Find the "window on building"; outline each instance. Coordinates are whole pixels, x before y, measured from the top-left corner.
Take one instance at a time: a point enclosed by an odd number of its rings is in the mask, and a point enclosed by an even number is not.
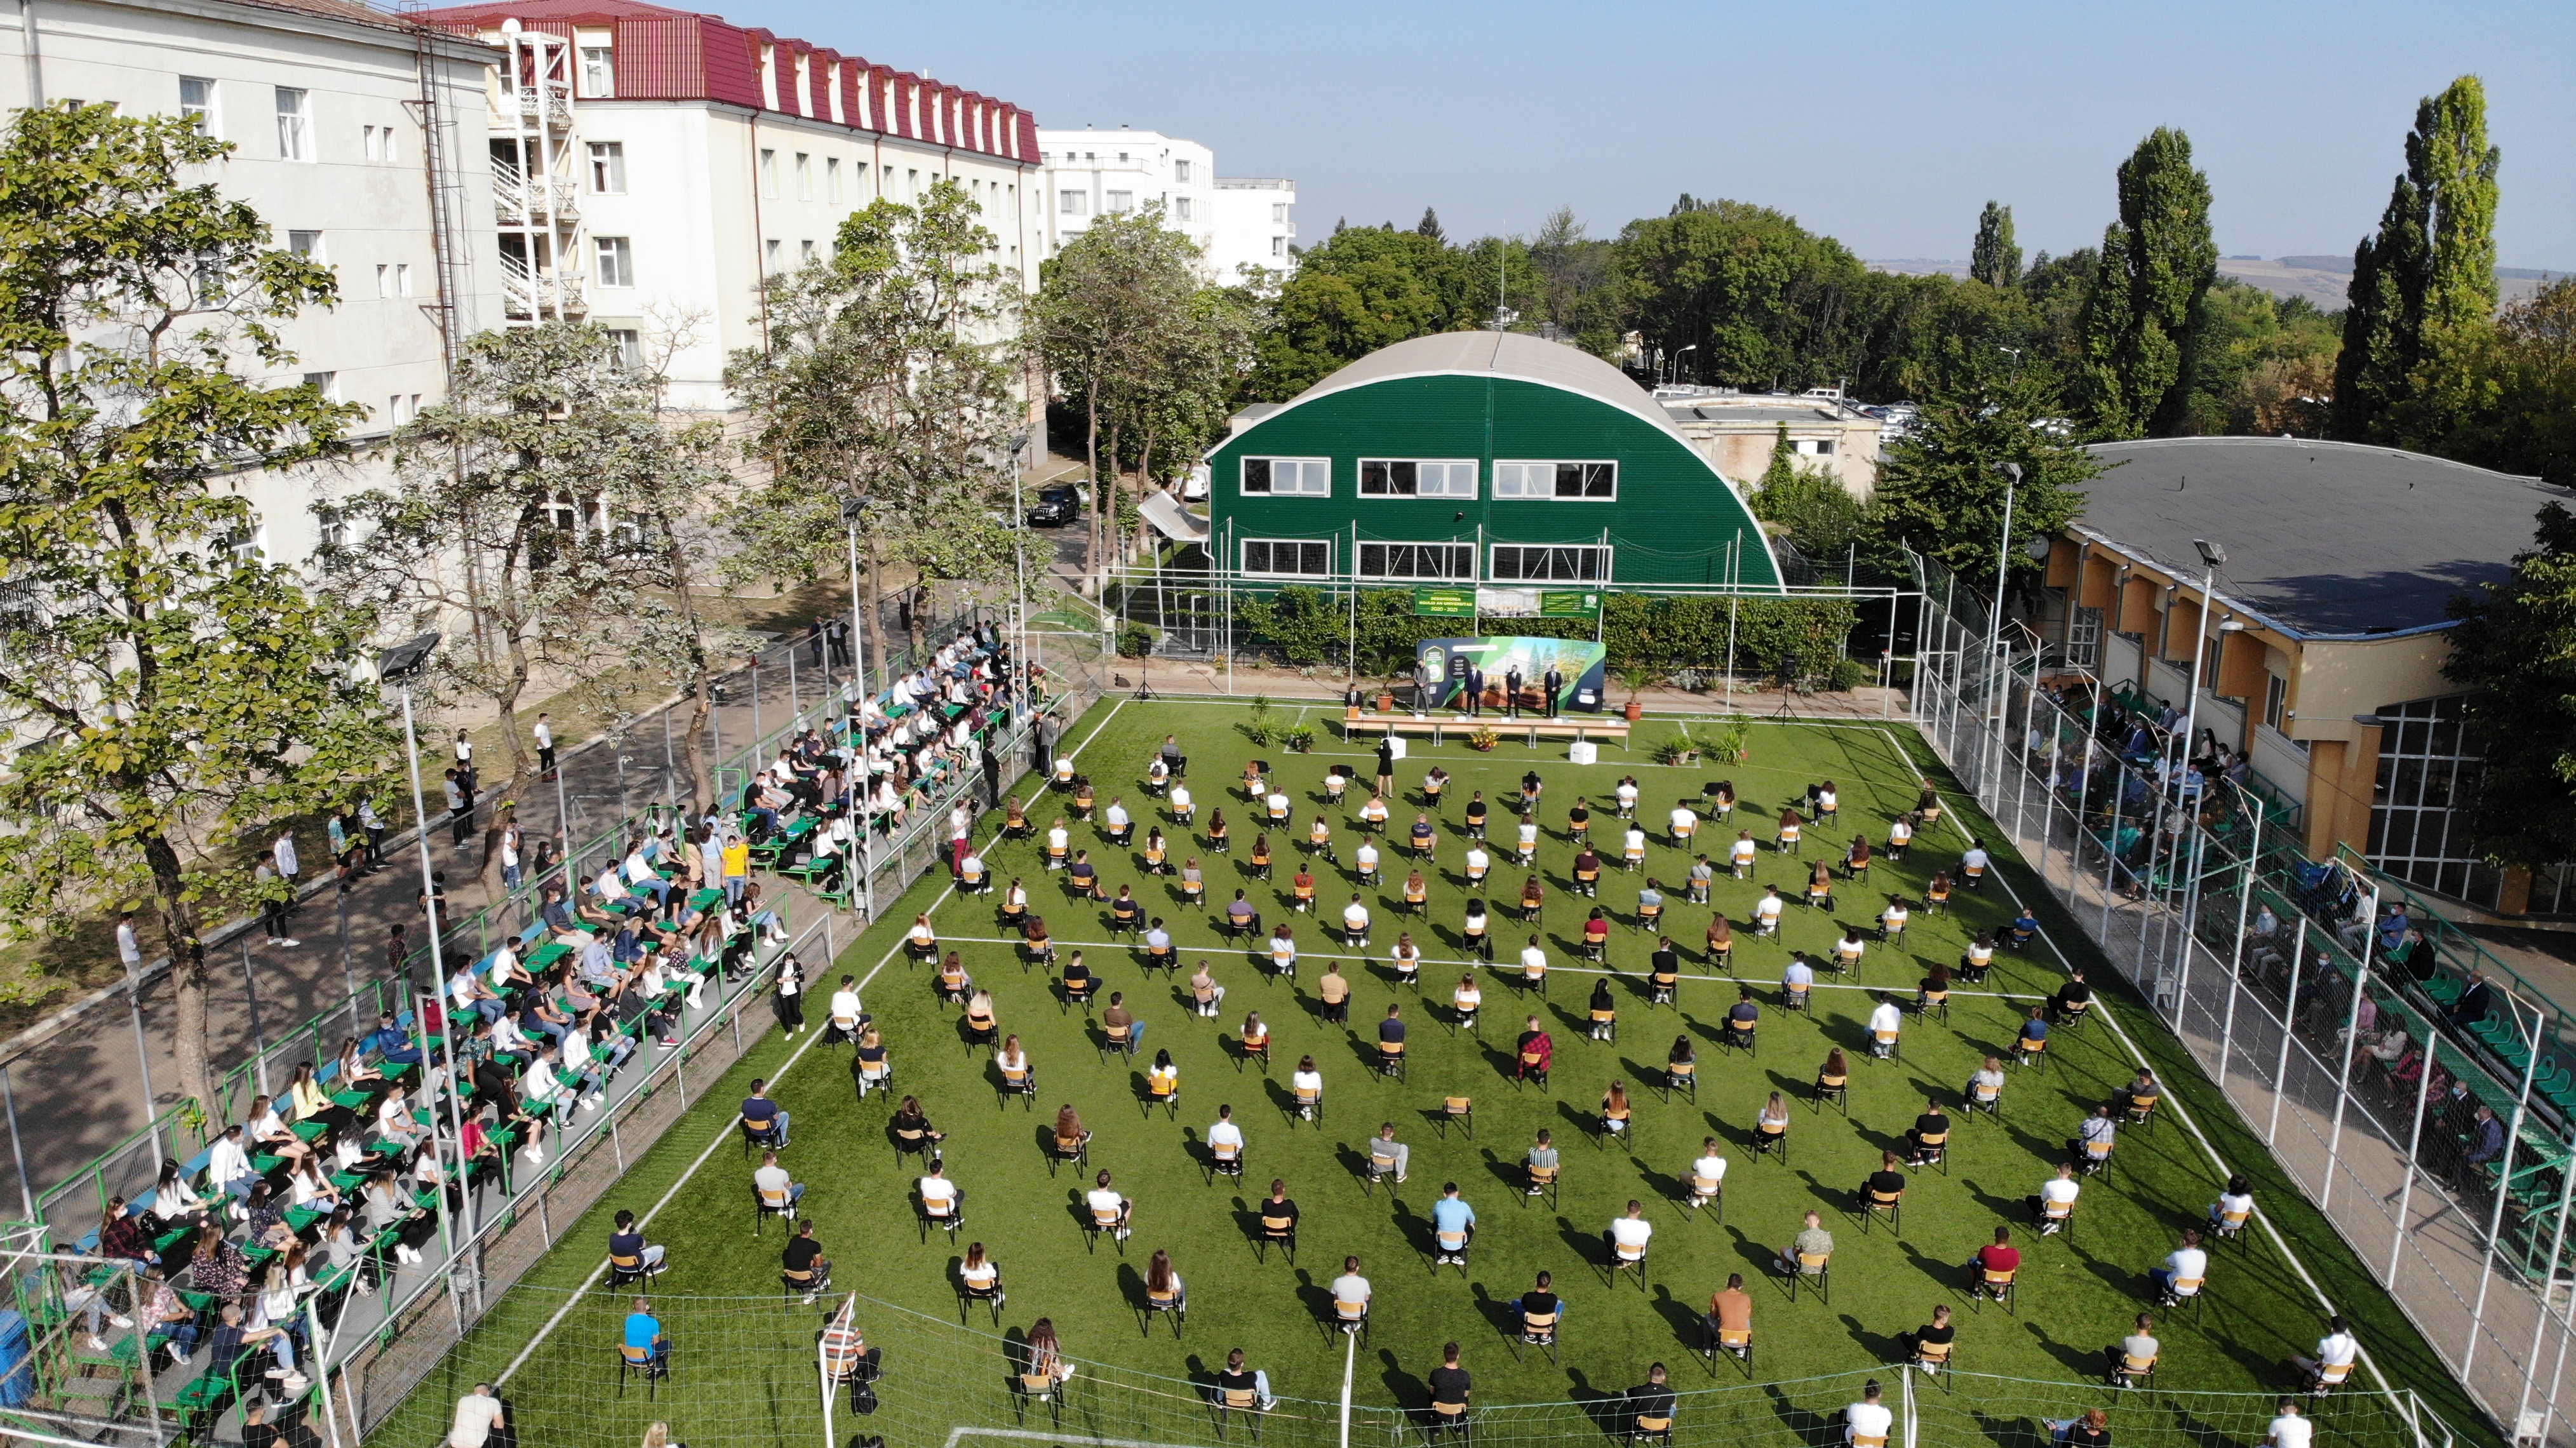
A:
[[[811,201],[813,197],[811,155],[799,152],[795,156],[795,175],[798,201]]]
[[[1125,214],[1134,210],[1134,197],[1132,191],[1120,190],[1110,190],[1105,193],[1104,213],[1114,215]]]
[[[614,347],[616,365],[627,372],[641,372],[643,365],[640,332],[636,329],[610,329],[608,334]]]
[[[324,233],[318,230],[289,230],[289,252],[295,255],[317,261],[324,260],[323,249]]]
[[[1172,216],[1175,221],[1186,222],[1192,220],[1192,202],[1190,197],[1176,197],[1172,199]]]
[[[624,194],[627,189],[625,161],[622,142],[588,142],[592,190],[598,194]]]
[[[326,507],[317,510],[316,517],[319,544],[324,550],[335,550],[345,548],[349,542],[346,516],[335,508]]]
[[[1491,578],[1497,581],[1569,582],[1602,582],[1610,577],[1611,549],[1601,545],[1525,545],[1497,544],[1492,546]]]
[[[1835,451],[1835,443],[1829,439],[1816,439],[1801,445],[1798,450],[1805,451],[1818,456],[1832,456]]]
[[[1287,215],[1288,207],[1286,203],[1274,203],[1271,208],[1271,219],[1273,224],[1284,224],[1288,219]]]
[[[1477,491],[1477,464],[1473,461],[1363,460],[1359,464],[1359,493],[1364,496],[1390,496],[1474,499]]]
[[[1246,495],[1295,496],[1330,496],[1330,459],[1268,458],[1248,457],[1241,460],[1241,492]]]
[[[1069,189],[1060,192],[1059,214],[1070,217],[1081,217],[1088,215],[1088,192]]]
[[[2276,731],[2285,731],[2286,719],[2286,680],[2267,671],[2263,722]]]
[[[2482,863],[2471,837],[2467,809],[2484,762],[2465,718],[2465,695],[2382,706],[2374,712],[2387,722],[2382,729],[2367,854],[2371,863],[2388,874],[2425,889],[2457,897],[2470,893],[2472,868]]]
[[[763,148],[758,153],[758,182],[762,197],[773,199],[779,196],[776,160],[776,153],[773,149]]]
[[[582,92],[585,97],[603,99],[614,98],[616,93],[613,49],[609,47],[583,47],[581,52],[582,70]]]
[[[635,285],[630,238],[622,237],[594,237],[597,261],[596,281],[603,287],[627,288]]]
[[[179,80],[179,111],[182,116],[196,121],[200,129],[211,135],[217,133],[217,118],[215,112],[216,82],[209,78],[181,76]]]
[[[1452,543],[1386,543],[1364,542],[1359,545],[1359,574],[1365,578],[1400,580],[1471,580],[1474,576],[1475,550],[1472,544]]]
[[[274,90],[279,156],[280,160],[309,161],[314,159],[313,152],[309,93],[306,89],[279,87]]]
[[[782,244],[780,240],[772,238],[765,241],[763,260],[765,273],[775,274],[779,269],[780,256]]]
[[[258,563],[264,553],[263,528],[255,518],[243,522],[220,537],[218,546],[234,568],[248,568]]]
[[[1494,464],[1494,498],[1548,498],[1582,500],[1612,500],[1616,498],[1616,462],[1498,462]]]
[[[338,400],[336,371],[310,371],[302,374],[302,384],[317,391],[323,398],[334,401]]]
[[[1174,163],[1174,180],[1180,184],[1190,184],[1192,180],[1192,162],[1187,159],[1176,159]]]
[[[1286,256],[1286,238],[1274,235],[1271,239],[1271,253],[1275,258]]]
[[[800,261],[805,264],[810,264],[817,260],[817,243],[810,239],[800,241]]]
[[[829,203],[839,203],[842,199],[842,164],[839,157],[826,157],[824,169],[826,186],[826,198]]]
[[[414,295],[411,266],[406,263],[398,263],[395,268],[396,280],[396,294],[401,297],[410,297]]]
[[[391,298],[394,294],[393,268],[391,264],[380,263],[375,266],[376,280],[379,298]]]
[[[1330,542],[1247,539],[1241,542],[1242,572],[1253,575],[1331,577],[1331,546]]]

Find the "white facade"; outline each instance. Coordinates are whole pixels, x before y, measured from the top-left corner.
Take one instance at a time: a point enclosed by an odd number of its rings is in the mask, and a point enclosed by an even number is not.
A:
[[[1217,178],[1212,150],[1202,144],[1147,130],[1041,129],[1036,133],[1045,164],[1043,221],[1046,254],[1053,255],[1100,216],[1127,213],[1160,204],[1168,227],[1187,236],[1203,250],[1210,278],[1225,283],[1240,281],[1244,266],[1286,271],[1294,264],[1287,247],[1293,235],[1294,184],[1286,180]]]
[[[501,322],[485,127],[483,47],[347,3],[238,3],[234,0],[49,0],[0,13],[18,63],[0,65],[0,110],[65,99],[113,102],[126,114],[202,113],[211,132],[237,147],[210,177],[225,197],[248,203],[272,229],[274,244],[314,253],[337,273],[340,304],[307,312],[282,328],[294,365],[258,379],[278,386],[319,379],[333,397],[369,409],[350,431],[356,454],[341,464],[240,478],[261,520],[255,543],[270,560],[292,564],[310,556],[321,535],[315,503],[389,481],[381,440],[417,409],[444,399],[446,341]],[[424,117],[442,123],[434,153]],[[32,13],[37,27],[32,53],[24,21]]]

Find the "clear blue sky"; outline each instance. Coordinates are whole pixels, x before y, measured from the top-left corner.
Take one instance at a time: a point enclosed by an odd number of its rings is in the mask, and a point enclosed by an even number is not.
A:
[[[1026,104],[1044,125],[1129,124],[1210,144],[1221,174],[1295,177],[1302,240],[1319,239],[1336,219],[1410,225],[1432,204],[1453,236],[1532,231],[1551,207],[1570,203],[1596,236],[1667,209],[1680,191],[1770,204],[1874,258],[1965,257],[1984,200],[2011,203],[2025,252],[2093,244],[2114,213],[2114,167],[2154,125],[2184,127],[2214,185],[2216,238],[2225,254],[2348,253],[2383,208],[2417,100],[2467,71],[2486,79],[2492,136],[2502,150],[2501,265],[2576,269],[2576,5],[2561,3],[2126,4],[1431,4],[1314,0],[1292,5],[955,3],[857,7],[816,0],[694,0],[725,15]]]

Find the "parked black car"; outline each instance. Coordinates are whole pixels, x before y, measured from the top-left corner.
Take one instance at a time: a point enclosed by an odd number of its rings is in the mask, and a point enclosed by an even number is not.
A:
[[[1027,510],[1026,521],[1032,527],[1057,527],[1072,523],[1081,516],[1083,505],[1079,488],[1072,485],[1050,485],[1040,489],[1036,503]]]

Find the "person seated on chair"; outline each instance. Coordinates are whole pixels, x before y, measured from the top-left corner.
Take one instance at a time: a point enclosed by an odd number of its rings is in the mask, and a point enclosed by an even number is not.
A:
[[[1370,1301],[1373,1289],[1367,1279],[1360,1274],[1361,1259],[1355,1255],[1346,1257],[1342,1275],[1332,1280],[1328,1289],[1333,1301],[1352,1303],[1365,1308]]]
[[[1593,906],[1582,928],[1583,946],[1596,958],[1602,958],[1606,952],[1606,945],[1609,934],[1609,922],[1603,907]]]
[[[1104,814],[1104,830],[1113,841],[1124,843],[1124,837],[1132,827],[1129,814],[1123,804],[1123,797],[1113,797]]]
[[[1213,1018],[1219,1014],[1226,987],[1214,981],[1208,961],[1201,959],[1187,981],[1196,1013],[1205,1018]]]
[[[1521,953],[1522,981],[1526,984],[1544,982],[1547,967],[1546,955],[1538,935],[1532,934]]]
[[[1642,1201],[1630,1199],[1623,1215],[1615,1219],[1603,1233],[1605,1251],[1614,1269],[1620,1264],[1641,1261],[1653,1231],[1653,1225],[1642,1217]]]
[[[782,1252],[782,1270],[792,1274],[813,1274],[805,1287],[803,1303],[810,1306],[820,1293],[830,1288],[831,1261],[822,1255],[822,1246],[814,1237],[815,1225],[811,1218],[803,1218],[798,1221],[797,1232]]]
[[[2152,1110],[2161,1094],[2161,1089],[2152,1071],[2141,1066],[2135,1079],[2119,1091],[2117,1103],[2126,1114],[2137,1115]]]
[[[1533,1073],[1545,1076],[1552,1064],[1553,1045],[1549,1034],[1542,1028],[1540,1017],[1533,1015],[1526,1018],[1525,1029],[1516,1040],[1516,1079],[1525,1079]]]
[[[1868,1020],[1868,1028],[1871,1033],[1870,1048],[1873,1056],[1879,1059],[1887,1059],[1894,1053],[1903,1022],[1902,1013],[1892,996],[1882,993]]]
[[[1932,1138],[1945,1138],[1951,1128],[1950,1118],[1945,1114],[1936,1098],[1927,1096],[1924,1109],[1907,1133],[1911,1166],[1922,1166],[1930,1163],[1943,1146]]]
[[[1729,1163],[1719,1150],[1720,1143],[1715,1136],[1704,1137],[1702,1155],[1690,1164],[1690,1179],[1685,1182],[1685,1194],[1692,1209],[1704,1208],[1715,1196],[1701,1194],[1710,1188],[1722,1186]]]
[[[1866,1177],[1856,1195],[1861,1210],[1866,1212],[1874,1198],[1899,1196],[1908,1184],[1898,1156],[1894,1151],[1883,1151],[1880,1169]]]
[[[1875,1378],[1865,1381],[1862,1400],[1848,1405],[1844,1411],[1846,1422],[1844,1443],[1857,1446],[1863,1438],[1883,1445],[1888,1439],[1894,1420],[1893,1412],[1882,1403],[1882,1386]]]
[[[921,1140],[934,1146],[944,1140],[945,1134],[934,1129],[915,1096],[906,1095],[890,1120],[890,1127],[895,1133],[908,1138],[917,1132]]]
[[[1472,792],[1470,800],[1465,807],[1465,827],[1470,839],[1485,839],[1490,809],[1480,789]]]
[[[2242,1175],[2232,1175],[2223,1191],[2207,1210],[2207,1217],[2213,1231],[2222,1233],[2227,1230],[2226,1219],[2232,1216],[2241,1219],[2250,1217],[2254,1204],[2249,1180]]]
[[[1154,917],[1149,924],[1142,941],[1149,962],[1164,962],[1169,960],[1172,950],[1172,938],[1161,917]]]
[[[1060,1156],[1070,1157],[1078,1153],[1093,1135],[1083,1124],[1073,1104],[1067,1103],[1061,1106],[1054,1126],[1056,1147]]]
[[[1553,1173],[1559,1165],[1560,1157],[1552,1142],[1552,1132],[1546,1128],[1537,1132],[1534,1143],[1525,1156],[1524,1166],[1528,1170],[1527,1193],[1532,1196],[1541,1195],[1545,1190],[1539,1179],[1540,1174]]]
[[[765,1204],[783,1199],[784,1205],[791,1208],[800,1202],[806,1186],[792,1180],[789,1173],[779,1165],[776,1150],[764,1150],[762,1164],[753,1174],[754,1185]]]
[[[1381,855],[1374,836],[1363,835],[1355,853],[1355,868],[1358,881],[1364,886],[1381,882]]]
[[[1108,1005],[1101,1017],[1104,1028],[1124,1027],[1126,1031],[1126,1050],[1131,1056],[1141,1045],[1141,1039],[1147,1028],[1147,1023],[1137,1020],[1124,1004],[1123,992],[1112,991]]]
[[[1097,988],[1097,981],[1085,962],[1082,953],[1077,951],[1069,958],[1060,975],[1061,983],[1068,996],[1085,1000]]]
[[[1318,980],[1318,997],[1321,1019],[1328,1024],[1346,1024],[1348,1017],[1348,1003],[1351,993],[1350,981],[1339,971],[1339,962],[1327,960],[1324,976]],[[1273,956],[1277,961],[1277,944],[1274,939]],[[1293,953],[1292,966],[1289,973],[1293,974]]]
[[[1471,1245],[1475,1230],[1476,1218],[1472,1207],[1459,1196],[1460,1188],[1454,1180],[1444,1183],[1441,1196],[1434,1204],[1432,1210],[1436,1249],[1442,1236],[1452,1234],[1459,1235],[1464,1245]]]
[[[1122,1242],[1133,1234],[1129,1222],[1134,1204],[1114,1189],[1110,1171],[1103,1169],[1096,1174],[1094,1187],[1086,1195],[1086,1203],[1095,1222],[1109,1224],[1116,1240]]]
[[[634,1259],[646,1273],[660,1272],[666,1264],[667,1247],[648,1243],[632,1210],[621,1209],[616,1213],[607,1251],[612,1258]]]
[[[1604,1136],[1618,1135],[1627,1131],[1633,1110],[1623,1081],[1614,1080],[1605,1093],[1600,1114],[1600,1129]]]
[[[1753,1329],[1753,1303],[1740,1272],[1729,1273],[1725,1286],[1713,1294],[1703,1325],[1712,1341],[1741,1358],[1750,1352],[1749,1336]],[[1727,1346],[1724,1340],[1727,1334],[1741,1334],[1748,1340]]]
[[[1950,972],[1946,966],[1935,960],[1927,965],[1926,974],[1918,983],[1918,995],[1915,1007],[1918,1012],[1930,1009],[1944,1001],[1951,987]]]
[[[1922,1366],[1927,1376],[1936,1372],[1934,1364],[1925,1358],[1923,1350],[1927,1347],[1946,1349],[1955,1342],[1956,1330],[1951,1321],[1952,1309],[1945,1303],[1934,1306],[1931,1322],[1911,1332],[1899,1334],[1898,1343],[1906,1355],[1908,1362]]]
[[[1298,1111],[1301,1119],[1314,1119],[1316,1110],[1320,1103],[1323,1086],[1321,1074],[1312,1054],[1300,1056],[1291,1078],[1291,1086],[1299,1101]]]
[[[1132,885],[1122,883],[1116,896],[1111,902],[1112,930],[1136,930],[1142,925],[1144,917],[1143,904],[1134,897]]]
[[[1757,902],[1752,913],[1757,937],[1769,937],[1777,934],[1785,905],[1776,885],[1767,886],[1763,897]]]
[[[1417,819],[1409,830],[1410,847],[1418,857],[1428,857],[1436,847],[1437,833],[1427,814],[1417,813]]]
[[[1148,1099],[1155,1102],[1176,1102],[1178,1093],[1178,1069],[1167,1048],[1159,1051],[1146,1072]]]
[[[2070,1213],[2081,1189],[2074,1162],[2060,1163],[2055,1175],[2043,1183],[2037,1193],[2026,1199],[2033,1218],[2039,1222],[2042,1236],[2059,1233],[2063,1221],[2052,1217],[2051,1212]]]
[[[1212,1150],[1221,1147],[1231,1148],[1234,1154],[1233,1160],[1239,1163],[1246,1143],[1241,1127],[1234,1121],[1230,1104],[1220,1104],[1217,1121],[1208,1128],[1204,1139]]]
[[[1360,893],[1354,892],[1342,913],[1346,942],[1354,946],[1364,945],[1370,932],[1370,913],[1362,900]]]
[[[1840,970],[1858,978],[1866,945],[1859,924],[1846,925],[1843,934],[1834,947],[1835,962]]]
[[[1638,1438],[1667,1431],[1676,1409],[1677,1395],[1668,1383],[1668,1368],[1660,1361],[1650,1364],[1646,1382],[1626,1389],[1621,1408]],[[1645,1425],[1650,1420],[1668,1425],[1666,1429],[1650,1429]]]
[[[1458,1427],[1465,1421],[1465,1409],[1471,1406],[1472,1375],[1460,1365],[1461,1345],[1453,1340],[1443,1344],[1441,1366],[1432,1369],[1427,1378],[1436,1427]],[[1444,1405],[1453,1405],[1462,1410],[1454,1416],[1443,1412]],[[1337,1279],[1335,1296],[1339,1296]]]
[[[1991,1100],[1998,1103],[2006,1080],[2002,1062],[1999,1057],[1987,1056],[1983,1061],[1979,1069],[1971,1075],[1963,1089],[1963,1095],[1972,1107]]]
[[[2005,941],[2007,947],[2017,952],[2025,949],[2039,933],[2040,923],[2031,909],[2025,904],[2008,926]]]
[[[2100,1164],[2107,1161],[2116,1142],[2117,1125],[2113,1118],[2113,1107],[2109,1102],[2097,1106],[2095,1113],[2080,1123],[2077,1136],[2067,1143],[2068,1154],[2090,1171],[2099,1169]]]
[[[1453,1009],[1460,1024],[1471,1027],[1481,1006],[1481,991],[1474,974],[1463,974],[1458,985],[1453,992]]]
[[[1168,1300],[1176,1311],[1186,1312],[1186,1283],[1173,1267],[1168,1249],[1157,1247],[1149,1261],[1144,1279],[1149,1301],[1158,1302]]]
[[[1521,891],[1519,904],[1524,919],[1535,919],[1543,908],[1546,892],[1534,873],[1526,881]]]
[[[1400,1017],[1400,1004],[1389,1003],[1385,1016],[1378,1025],[1378,1039],[1382,1049],[1391,1047],[1400,1052],[1406,1041],[1406,1024]]]
[[[1553,1290],[1552,1273],[1543,1270],[1537,1273],[1533,1287],[1511,1301],[1508,1305],[1514,1316],[1514,1330],[1519,1331],[1518,1324],[1529,1318],[1555,1315],[1557,1328],[1561,1329],[1566,1308],[1563,1301]]]
[[[1398,942],[1391,948],[1390,965],[1400,983],[1417,983],[1423,955],[1420,947],[1407,932],[1400,932]]]
[[[1249,903],[1244,890],[1238,889],[1232,902],[1227,905],[1225,912],[1229,926],[1236,934],[1252,934],[1259,930],[1259,918],[1257,910]]]
[[[2008,1274],[2017,1270],[2022,1260],[2021,1252],[2010,1244],[2009,1226],[1998,1225],[1995,1229],[1993,1242],[1978,1249],[1966,1265],[1971,1281],[1970,1294],[1972,1298],[1984,1296],[1985,1290],[1985,1274]]]
[[[2062,1022],[2081,1011],[2089,1009],[2094,996],[2081,966],[2070,967],[2069,979],[2063,983],[2050,1002],[2053,1020]]]
[[[1596,1040],[1608,1040],[1615,1025],[1615,999],[1607,976],[1596,979],[1589,998],[1590,1038]]]
[[[2314,1357],[2294,1356],[2288,1366],[2312,1391],[2329,1377],[2347,1378],[2358,1357],[2358,1343],[2341,1314],[2329,1317],[2327,1334],[2317,1344]]]
[[[2128,1378],[2127,1363],[2133,1361],[2143,1364],[2153,1363],[2160,1354],[2160,1344],[2153,1334],[2154,1322],[2151,1314],[2142,1312],[2136,1316],[2134,1332],[2119,1342],[2107,1346],[2104,1351],[2110,1385],[2116,1387],[2126,1386]]]
[[[1597,883],[1602,867],[1599,857],[1587,841],[1579,850],[1572,863],[1573,875],[1578,891],[1587,895],[1597,895]]]
[[[1104,898],[1099,888],[1097,868],[1090,862],[1087,849],[1076,852],[1068,873],[1075,894],[1083,898],[1097,900]]]
[[[1033,1088],[1034,1082],[1029,1067],[1027,1055],[1018,1035],[1014,1032],[1002,1042],[995,1055],[996,1066],[1010,1078],[1014,1073],[1024,1088]]]
[[[2201,1238],[2196,1230],[2186,1229],[2179,1244],[2162,1265],[2149,1270],[2150,1284],[2162,1305],[2171,1305],[2178,1300],[2175,1290],[2178,1281],[2189,1280],[2205,1281],[2208,1264],[2207,1252],[2200,1246]]]
[[[1972,985],[1982,982],[1992,965],[1996,944],[1991,932],[1979,932],[1970,943],[1962,957],[1957,972],[1961,979]]]
[[[623,1325],[623,1343],[630,1356],[641,1354],[651,1372],[659,1373],[666,1370],[672,1343],[657,1318],[652,1315],[647,1298],[639,1295],[632,1299],[632,1308]]]

